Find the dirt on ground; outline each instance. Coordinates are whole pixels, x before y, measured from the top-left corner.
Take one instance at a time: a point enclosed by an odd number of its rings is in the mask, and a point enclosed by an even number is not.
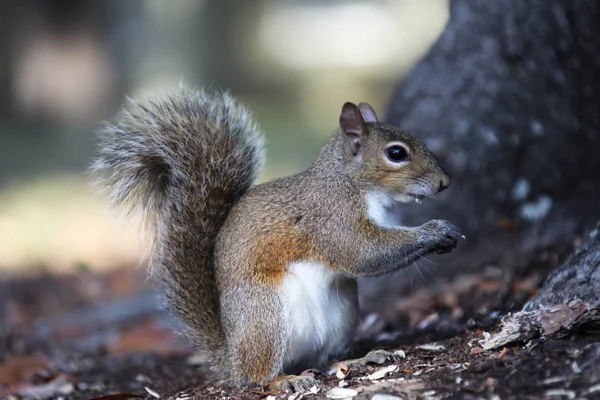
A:
[[[499,329],[501,318],[509,313],[520,310],[556,263],[547,261],[557,258],[550,252],[540,256],[538,261],[509,273],[490,267],[479,274],[459,276],[448,282],[433,282],[409,293],[383,309],[363,315],[353,352],[347,359],[322,370],[307,370],[302,373],[316,378],[317,384],[306,392],[270,391],[266,388],[228,388],[205,380],[189,342],[173,333],[175,322],[162,311],[140,268],[122,268],[111,273],[97,274],[85,271],[63,276],[36,274],[26,277],[5,277],[0,284],[0,398],[5,399],[174,399],[339,399],[343,398],[387,400],[400,399],[600,399],[600,330],[593,324],[570,328],[560,337],[542,336],[523,342],[519,341],[487,351],[481,344]],[[388,351],[375,364],[362,357],[376,348]]]

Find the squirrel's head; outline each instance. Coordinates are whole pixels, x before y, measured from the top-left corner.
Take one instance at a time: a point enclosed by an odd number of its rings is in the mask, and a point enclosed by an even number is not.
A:
[[[451,178],[444,170],[437,159],[427,148],[424,143],[397,127],[384,123],[380,123],[373,108],[368,103],[361,103],[357,105],[347,101],[343,106],[340,116],[340,128],[343,156],[345,161],[349,163],[356,163],[359,171],[359,180],[369,185],[374,185],[368,189],[387,191],[396,200],[400,202],[419,201],[424,197],[433,195],[446,189],[451,184]]]

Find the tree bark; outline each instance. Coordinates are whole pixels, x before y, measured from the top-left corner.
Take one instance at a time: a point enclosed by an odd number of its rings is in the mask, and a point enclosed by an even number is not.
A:
[[[540,248],[571,242],[575,234],[580,234],[591,228],[600,215],[600,32],[600,2],[583,0],[539,1],[506,0],[502,1],[452,0],[449,24],[438,41],[405,81],[398,86],[389,103],[386,121],[404,127],[423,140],[440,158],[454,178],[449,190],[420,206],[412,206],[405,214],[406,225],[419,224],[430,218],[445,218],[456,224],[467,237],[456,252],[438,259],[444,270],[475,269],[491,264],[506,266],[521,262]],[[388,288],[396,290],[399,282],[386,280]]]
[[[579,249],[559,268],[548,277],[545,283],[535,296],[524,307],[525,312],[540,308],[553,306],[559,304],[567,304],[572,301],[578,299],[589,305],[600,306],[600,221],[589,235],[589,240]]]

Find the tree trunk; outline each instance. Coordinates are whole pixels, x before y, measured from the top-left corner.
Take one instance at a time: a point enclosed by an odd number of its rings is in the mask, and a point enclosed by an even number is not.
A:
[[[475,269],[491,264],[506,266],[521,262],[540,248],[572,242],[574,236],[591,228],[600,215],[600,27],[600,2],[583,0],[539,1],[506,0],[502,1],[452,0],[450,21],[438,41],[405,81],[399,85],[389,104],[387,121],[404,127],[423,140],[440,158],[454,178],[449,190],[420,206],[411,206],[405,216],[406,225],[419,224],[430,218],[448,219],[457,225],[467,237],[456,252],[437,259],[443,266],[442,270],[456,272],[456,267]],[[386,280],[388,288],[396,290],[399,282]]]
[[[600,221],[589,235],[589,240],[579,249],[559,268],[550,275],[540,290],[528,303],[524,309],[528,311],[540,308],[553,306],[559,304],[567,304],[572,301],[578,299],[589,305],[600,306]]]

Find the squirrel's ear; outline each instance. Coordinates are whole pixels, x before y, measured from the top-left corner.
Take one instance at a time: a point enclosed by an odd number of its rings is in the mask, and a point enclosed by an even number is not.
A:
[[[365,122],[370,123],[374,123],[379,122],[378,118],[375,112],[375,111],[371,105],[365,102],[358,103],[358,107],[360,111]]]
[[[354,103],[346,102],[342,108],[339,120],[343,143],[343,148],[346,153],[352,157],[356,156],[360,153],[362,146],[362,141],[367,132],[365,122],[358,107]]]

